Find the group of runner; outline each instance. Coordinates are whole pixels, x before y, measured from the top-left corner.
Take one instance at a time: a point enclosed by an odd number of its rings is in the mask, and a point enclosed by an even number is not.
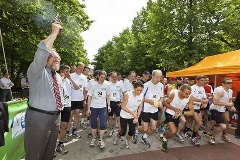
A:
[[[203,136],[208,138],[210,144],[215,144],[215,137],[218,133],[222,132],[221,138],[225,141],[230,142],[226,132],[229,125],[229,111],[236,112],[232,99],[232,89],[231,91],[232,80],[226,77],[222,79],[222,85],[214,89],[209,83],[209,79],[205,76],[189,77],[182,78],[178,77],[164,78],[161,70],[153,70],[151,75],[149,71],[144,71],[141,79],[137,80],[137,75],[134,71],[130,71],[128,77],[122,79],[121,74],[114,72],[108,74],[104,71],[100,70],[95,71],[91,80],[90,75],[90,68],[85,67],[83,63],[78,63],[76,66],[71,68],[66,65],[60,66],[60,74],[63,79],[64,89],[64,108],[61,114],[60,134],[56,151],[66,155],[68,151],[64,145],[64,142],[68,142],[70,137],[79,138],[81,137],[77,131],[80,122],[81,129],[86,129],[89,123],[92,133],[88,135],[92,138],[89,146],[94,147],[97,143],[101,149],[105,148],[104,136],[108,127],[107,135],[113,139],[113,144],[118,144],[120,139],[125,142],[126,148],[130,149],[129,140],[136,144],[139,138],[146,147],[151,147],[151,143],[147,139],[155,132],[160,132],[159,139],[161,142],[163,151],[167,151],[168,147],[167,143],[170,138],[175,137],[181,144],[187,136],[194,145],[199,147],[202,135],[198,131],[204,126]],[[72,127],[72,133],[69,132]],[[141,133],[142,137],[138,137]]]

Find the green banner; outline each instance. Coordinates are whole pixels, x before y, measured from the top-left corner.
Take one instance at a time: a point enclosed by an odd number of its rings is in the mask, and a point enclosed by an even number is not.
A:
[[[5,140],[5,146],[0,147],[0,160],[19,160],[23,157],[25,153],[24,148],[24,135],[23,133],[25,129],[25,112],[27,108],[27,100],[20,100],[18,101],[10,102],[8,103],[9,121],[9,132],[8,132],[4,134]]]

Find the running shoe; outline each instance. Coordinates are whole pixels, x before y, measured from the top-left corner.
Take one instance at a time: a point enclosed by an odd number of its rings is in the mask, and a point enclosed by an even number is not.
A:
[[[76,139],[82,138],[80,137],[82,136],[78,134],[76,130],[75,132],[72,133],[72,136]]]
[[[125,139],[125,144],[127,149],[130,149],[130,147],[127,139]]]
[[[187,138],[191,139],[192,136],[190,136],[192,135],[187,132],[185,132],[184,135],[185,138]]]
[[[115,130],[111,129],[108,135],[110,137],[112,137],[114,132],[114,131]]]
[[[143,138],[143,135],[141,139],[141,140],[148,149],[149,147],[150,149],[151,145],[147,138]]]
[[[120,138],[120,141],[124,141],[125,139],[124,135],[123,137],[122,135]]]
[[[202,135],[203,137],[210,138],[212,135],[209,133],[203,132]]]
[[[222,139],[223,140],[230,143],[231,141],[228,137],[226,133],[224,133],[224,135],[223,133],[221,137]]]
[[[200,146],[200,139],[197,137],[193,137],[191,140],[193,145],[196,146]]]
[[[92,138],[91,143],[90,141],[90,146],[92,147],[96,146],[95,145],[96,138]]]
[[[66,134],[64,141],[64,143],[65,143],[69,142],[70,136],[69,134]]]
[[[163,135],[164,134],[159,134],[159,139],[162,144],[162,146],[161,147],[164,152],[168,150],[167,141],[166,137],[165,139]]]
[[[138,133],[135,132],[137,131],[135,131],[132,137],[132,140],[134,144],[137,144],[138,137]]]
[[[103,140],[99,140],[98,143],[98,144],[100,148],[101,149],[105,148],[105,142]]]
[[[211,136],[209,140],[209,143],[212,145],[216,144],[215,143],[215,137],[213,136]]]
[[[68,151],[63,144],[59,144],[56,149],[56,151],[62,154],[63,155],[67,154],[68,152]]]
[[[182,137],[180,133],[176,133],[175,138],[176,136],[177,141],[181,142],[182,144],[184,142],[184,138]]]

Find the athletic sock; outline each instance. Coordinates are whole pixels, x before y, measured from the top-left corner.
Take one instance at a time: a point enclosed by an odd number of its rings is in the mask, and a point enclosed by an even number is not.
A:
[[[144,132],[143,138],[147,138],[149,136],[145,133]]]
[[[139,132],[137,128],[135,131],[136,136],[137,135],[138,135]]]

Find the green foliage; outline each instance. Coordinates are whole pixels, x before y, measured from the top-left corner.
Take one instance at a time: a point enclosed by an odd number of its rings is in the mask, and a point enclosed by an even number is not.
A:
[[[240,16],[238,11],[240,7],[240,0],[216,0],[185,0],[181,1],[177,0],[157,0],[155,3],[149,0],[147,7],[142,9],[134,19],[133,24],[129,32],[132,36],[127,37],[123,34],[120,33],[118,37],[114,37],[112,41],[108,42],[112,46],[104,45],[101,49],[101,51],[105,51],[105,48],[108,47],[107,54],[106,52],[98,52],[95,57],[95,65],[106,70],[117,70],[122,64],[126,63],[125,69],[134,70],[139,74],[146,70],[160,69],[164,72],[182,69],[190,66],[198,62],[207,56],[221,53],[233,50],[239,49],[240,45],[240,31]],[[126,41],[130,42],[127,48],[121,47]],[[118,45],[115,45],[115,40],[118,39]],[[117,52],[122,54],[115,56]],[[121,57],[125,57],[124,61]]]
[[[82,32],[88,30],[92,22],[84,11],[85,5],[77,0],[51,0],[53,1],[39,0],[1,0],[0,5],[0,26],[2,30],[4,44],[8,66],[10,69],[11,76],[17,78],[26,71],[33,58],[38,43],[50,33],[50,25],[58,13],[62,22],[63,29],[54,44],[54,46],[62,58],[62,63],[72,65],[79,61],[89,64],[86,51],[83,47],[83,39],[80,34]],[[0,63],[3,68],[3,58],[0,59]],[[2,49],[0,53],[2,57]]]

